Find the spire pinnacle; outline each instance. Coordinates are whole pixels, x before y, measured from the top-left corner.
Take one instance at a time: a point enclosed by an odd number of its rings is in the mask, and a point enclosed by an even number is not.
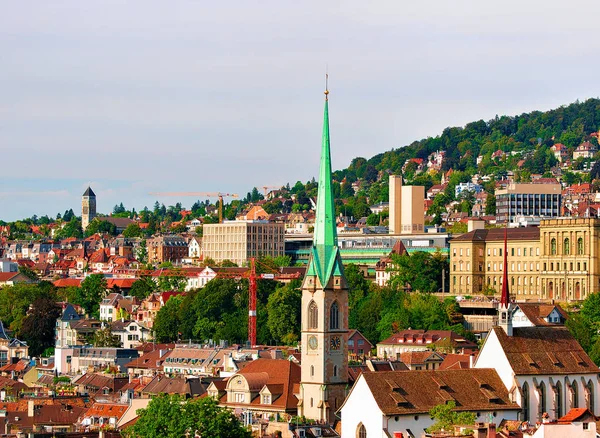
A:
[[[510,298],[508,280],[509,282],[508,275],[508,262],[507,239],[507,228],[505,225],[504,242],[504,249],[503,272],[503,276],[501,294],[501,299],[500,303],[502,307],[507,308],[509,304]]]
[[[324,95],[325,93],[325,100],[328,100],[328,96],[329,92],[328,87],[328,73],[326,73],[326,85]]]
[[[312,248],[308,268],[307,275],[317,275],[324,288],[332,275],[340,275],[343,271],[337,243],[337,232],[332,181],[328,107],[328,88],[326,84],[322,141],[321,152],[321,157],[316,208],[316,215]]]

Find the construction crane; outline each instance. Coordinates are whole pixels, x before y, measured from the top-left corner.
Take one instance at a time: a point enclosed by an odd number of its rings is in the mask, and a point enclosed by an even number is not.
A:
[[[262,186],[262,187],[264,191],[264,193],[265,199],[268,193],[268,189],[281,189],[281,186]]]
[[[238,194],[234,194],[218,192],[159,192],[157,193],[150,193],[151,196],[164,197],[164,196],[175,197],[173,196],[182,197],[191,196],[195,197],[204,198],[218,198],[219,204],[219,223],[223,223],[223,198],[225,197],[238,198]]]
[[[249,282],[249,299],[248,322],[248,340],[251,347],[257,346],[257,332],[256,325],[257,311],[256,307],[257,299],[257,281],[262,279],[281,280],[288,280],[301,278],[298,272],[289,274],[285,274],[277,271],[274,271],[268,267],[263,265],[263,267],[273,272],[271,273],[256,274],[256,259],[251,257],[249,270],[242,274],[236,273],[230,273],[220,270],[217,273],[217,278],[232,278],[236,279],[247,278]]]

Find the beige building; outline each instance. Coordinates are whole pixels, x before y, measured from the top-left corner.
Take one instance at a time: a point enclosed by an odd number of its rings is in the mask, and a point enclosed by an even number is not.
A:
[[[390,234],[405,234],[422,233],[424,229],[424,207],[425,191],[423,186],[402,186],[402,177],[391,175],[389,185],[389,228]]]
[[[283,223],[271,223],[264,221],[233,221],[220,224],[205,224],[203,228],[203,246],[202,251],[204,259],[210,258],[217,262],[229,260],[241,266],[245,264],[249,258],[263,256],[277,257],[285,255],[284,242],[285,227]]]
[[[513,298],[518,300],[533,299],[568,301],[585,299],[588,294],[600,290],[600,261],[597,257],[600,253],[600,220],[589,218],[581,219],[562,218],[541,221],[540,227],[512,228],[507,230],[509,289]],[[450,241],[450,273],[451,277],[450,292],[457,295],[471,295],[493,290],[499,293],[502,284],[503,264],[504,229],[479,229],[464,234]]]

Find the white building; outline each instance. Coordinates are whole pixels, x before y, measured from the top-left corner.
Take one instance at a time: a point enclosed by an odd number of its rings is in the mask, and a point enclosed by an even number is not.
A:
[[[566,328],[552,323],[561,319],[562,314],[558,308],[549,312],[544,311],[544,316],[536,316],[528,304],[519,304],[510,308],[510,317],[505,327],[494,327],[489,333],[475,363],[475,368],[495,368],[512,398],[522,409],[520,419],[534,423],[541,420],[544,413],[548,414],[551,419],[558,419],[572,408],[587,408],[596,416],[599,412],[598,403],[599,379],[600,369],[596,366]]]
[[[369,437],[391,437],[401,433],[406,437],[420,438],[425,430],[434,423],[428,413],[434,407],[452,401],[456,402],[457,410],[476,413],[477,422],[491,421],[498,425],[502,419],[516,420],[520,409],[518,405],[510,400],[509,394],[495,370],[491,369],[467,370],[392,371],[368,372],[361,374],[351,390],[340,410],[342,417],[342,438]]]

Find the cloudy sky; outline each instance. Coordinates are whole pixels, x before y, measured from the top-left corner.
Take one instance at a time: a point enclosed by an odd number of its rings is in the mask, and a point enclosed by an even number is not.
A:
[[[224,191],[245,195],[251,188],[307,181],[318,173],[325,70],[329,69],[333,168],[345,168],[355,156],[369,157],[427,136],[437,136],[444,128],[501,115],[548,109],[599,95],[600,41],[598,34],[599,1],[387,1],[224,1],[32,1],[4,2],[0,12],[0,218],[7,221],[34,215],[54,215],[71,207],[80,215],[80,197],[89,183],[97,194],[99,212],[109,212],[117,202],[138,209],[154,204],[154,191]],[[188,207],[193,198],[160,198],[167,206],[181,200]]]

